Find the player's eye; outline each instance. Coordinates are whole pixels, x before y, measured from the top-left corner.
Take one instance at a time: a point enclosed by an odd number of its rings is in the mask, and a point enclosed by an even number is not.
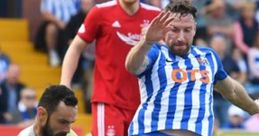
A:
[[[188,32],[186,33],[191,32],[191,28],[186,28],[188,29],[184,29],[184,32]]]
[[[60,120],[59,122],[62,124],[69,124],[69,122],[65,120]]]
[[[172,28],[171,31],[175,33],[178,33],[180,30],[176,28]]]

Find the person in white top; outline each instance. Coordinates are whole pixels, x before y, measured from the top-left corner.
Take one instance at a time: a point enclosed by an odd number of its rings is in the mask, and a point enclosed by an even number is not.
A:
[[[72,123],[75,121],[77,113],[77,105],[78,101],[73,92],[68,88],[62,85],[52,85],[45,90],[41,98],[40,99],[39,104],[37,108],[37,112],[36,119],[33,125],[26,128],[21,131],[18,135],[19,136],[77,136],[75,132],[70,128]]]

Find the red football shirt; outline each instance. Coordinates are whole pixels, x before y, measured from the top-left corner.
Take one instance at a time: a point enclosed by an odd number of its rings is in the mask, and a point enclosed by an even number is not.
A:
[[[118,1],[111,1],[101,4],[97,4],[88,14],[83,24],[79,30],[78,34],[82,39],[88,43],[96,40],[96,58],[94,72],[94,88],[93,93],[92,102],[102,102],[115,105],[123,108],[135,110],[139,104],[140,100],[139,95],[139,91],[137,79],[135,76],[127,72],[125,68],[125,60],[126,56],[129,51],[140,39],[141,29],[149,24],[153,18],[159,14],[160,10],[155,7],[141,3],[138,11],[133,15],[129,15],[123,10]]]

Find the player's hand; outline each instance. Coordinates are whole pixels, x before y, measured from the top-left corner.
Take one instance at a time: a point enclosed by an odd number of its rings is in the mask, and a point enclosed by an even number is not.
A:
[[[173,14],[169,11],[167,12],[163,11],[156,17],[151,21],[150,25],[146,28],[145,29],[143,33],[144,39],[146,42],[150,43],[160,41],[170,29],[169,25],[170,23],[174,18],[172,15]]]

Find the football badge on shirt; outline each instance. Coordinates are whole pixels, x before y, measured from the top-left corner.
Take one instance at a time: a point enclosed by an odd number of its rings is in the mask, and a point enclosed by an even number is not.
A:
[[[116,132],[115,134],[115,130],[113,125],[108,125],[108,127],[106,135],[109,136],[115,136]]]
[[[143,20],[143,23],[141,24],[140,25],[141,28],[145,28],[148,27],[148,26],[150,22],[149,20]]]
[[[198,63],[201,65],[208,65],[208,62],[206,58],[197,58]]]

